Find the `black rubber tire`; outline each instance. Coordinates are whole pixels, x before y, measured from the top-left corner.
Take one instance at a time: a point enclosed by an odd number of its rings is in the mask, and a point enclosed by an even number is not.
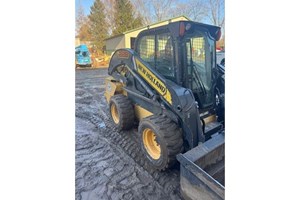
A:
[[[160,115],[152,115],[141,120],[139,125],[138,130],[140,137],[140,142],[143,152],[146,156],[152,167],[158,170],[162,171],[167,169],[173,166],[176,162],[176,155],[183,151],[183,141],[182,132],[180,128],[171,120],[168,117]],[[159,143],[161,150],[160,157],[157,159],[153,159],[148,153],[144,145],[143,138],[143,132],[145,128],[149,128],[155,133],[157,143]]]
[[[130,99],[128,99],[125,95],[119,94],[112,96],[109,103],[110,115],[113,122],[119,130],[127,130],[132,128],[134,124],[135,114],[133,105]],[[117,123],[113,120],[112,113],[111,108],[112,110],[112,104],[115,104],[118,114],[119,118],[119,122]]]

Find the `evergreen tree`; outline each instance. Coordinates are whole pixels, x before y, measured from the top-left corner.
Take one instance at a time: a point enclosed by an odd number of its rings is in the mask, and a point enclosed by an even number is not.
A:
[[[100,0],[95,0],[94,4],[92,5],[89,17],[90,21],[90,28],[91,32],[92,42],[96,48],[96,49],[98,52],[102,52],[104,45],[104,39],[107,38],[108,34],[108,26],[107,22],[105,18],[105,12],[104,14],[105,8],[103,4]]]
[[[134,16],[134,9],[130,1],[128,0],[116,0],[114,6],[114,12],[113,16],[114,20],[114,24],[113,35],[116,35],[132,29],[137,28],[143,25],[143,20],[141,16],[140,15]]]

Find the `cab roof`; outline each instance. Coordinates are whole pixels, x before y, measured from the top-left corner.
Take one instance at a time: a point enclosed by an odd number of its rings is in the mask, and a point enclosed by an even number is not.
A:
[[[172,22],[166,25],[161,26],[144,30],[140,32],[138,37],[144,35],[148,34],[149,32],[151,33],[160,32],[163,30],[169,29],[170,32],[177,37],[181,36],[180,35],[180,24],[183,24],[186,30],[184,31],[187,32],[187,33],[192,31],[196,28],[201,29],[209,33],[209,34],[214,40],[218,40],[219,39],[219,35],[220,27],[212,25],[202,23],[191,21],[179,21],[175,22]]]

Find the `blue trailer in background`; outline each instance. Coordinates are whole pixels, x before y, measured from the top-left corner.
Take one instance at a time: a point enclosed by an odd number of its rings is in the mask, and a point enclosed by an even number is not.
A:
[[[87,46],[83,44],[84,45],[80,45],[76,47],[75,48],[75,60],[76,58],[75,64],[76,62],[76,68],[79,67],[91,67],[92,65],[92,61],[90,55],[90,53]]]

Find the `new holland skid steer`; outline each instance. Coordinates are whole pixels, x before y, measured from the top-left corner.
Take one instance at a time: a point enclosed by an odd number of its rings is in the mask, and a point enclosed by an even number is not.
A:
[[[138,129],[142,149],[151,166],[158,170],[164,170],[176,163],[176,158],[180,163],[180,176],[181,191],[184,198],[189,199],[224,199],[224,173],[225,169],[224,164],[225,157],[224,152],[225,143],[224,138],[224,71],[216,63],[216,42],[220,37],[221,33],[219,27],[204,24],[190,21],[179,21],[162,26],[142,31],[135,40],[135,49],[120,49],[114,52],[109,64],[108,73],[111,76],[106,79],[106,87],[105,96],[109,105],[112,120],[119,130],[124,130],[132,128],[135,122],[139,122]]]

